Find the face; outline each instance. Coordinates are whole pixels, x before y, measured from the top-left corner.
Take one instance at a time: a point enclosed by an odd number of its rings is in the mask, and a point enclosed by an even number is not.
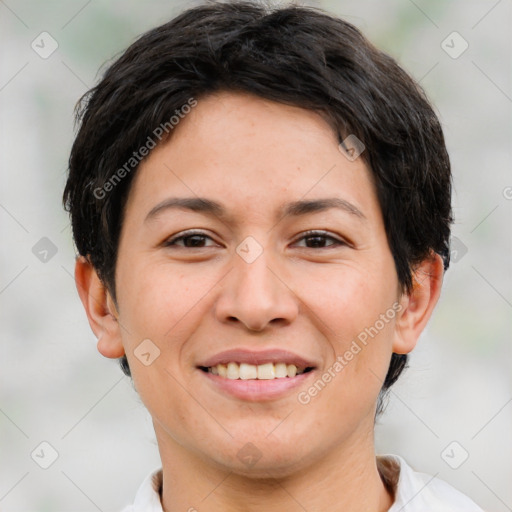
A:
[[[399,284],[370,172],[360,157],[352,161],[339,150],[336,136],[320,116],[310,111],[266,101],[249,95],[221,93],[200,99],[197,106],[177,126],[170,141],[154,149],[137,171],[127,202],[116,270],[118,340],[128,358],[135,386],[153,418],[159,445],[167,450],[183,450],[215,466],[244,473],[285,474],[367,441],[372,436],[376,401],[390,361],[400,319]],[[260,459],[253,468],[247,456]],[[174,200],[191,199],[180,207]]]

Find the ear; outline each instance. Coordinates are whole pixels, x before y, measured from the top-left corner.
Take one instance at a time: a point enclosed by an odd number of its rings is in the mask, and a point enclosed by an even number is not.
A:
[[[393,346],[393,353],[404,354],[411,352],[415,346],[431,315],[440,295],[444,269],[442,258],[437,254],[433,254],[426,259],[413,271],[413,288],[411,293],[404,293],[400,302],[402,308],[395,327],[396,331]]]
[[[120,326],[118,320],[118,313],[109,292],[103,283],[99,278],[96,271],[90,262],[84,256],[80,256],[76,259],[75,270],[75,282],[82,303],[84,307],[92,330],[98,339],[97,347],[99,352],[104,356],[110,358],[118,358],[124,355],[124,349],[121,340]]]

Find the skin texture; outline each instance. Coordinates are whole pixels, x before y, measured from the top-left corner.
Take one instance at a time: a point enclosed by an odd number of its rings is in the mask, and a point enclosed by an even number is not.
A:
[[[374,418],[377,398],[393,352],[408,353],[413,349],[439,297],[443,268],[440,256],[432,256],[415,269],[415,287],[410,296],[401,292],[370,173],[361,158],[351,161],[339,151],[336,136],[320,116],[307,110],[267,101],[247,94],[220,93],[199,99],[197,107],[174,129],[171,140],[154,149],[138,170],[127,201],[116,270],[116,305],[85,257],[77,258],[75,275],[78,290],[102,355],[116,359],[126,353],[137,390],[153,419],[164,471],[162,502],[166,512],[195,508],[202,511],[336,511],[387,511],[393,501],[379,478],[374,451]],[[257,402],[238,399],[218,390],[196,366],[217,352],[240,347],[251,349],[283,348],[314,361],[317,367],[298,388],[278,399]],[[297,394],[307,389],[344,354],[356,337],[396,304],[400,310],[307,405],[298,402]],[[165,198],[200,196],[223,203],[231,218],[223,219],[202,213],[169,208],[145,222],[148,212]],[[356,206],[365,217],[337,209],[279,218],[276,212],[287,201],[338,197]],[[160,356],[146,367],[133,353],[144,339],[149,339],[160,349]],[[250,235],[264,250],[251,264],[241,258],[235,249]],[[166,240],[191,228],[210,238],[200,238],[196,247],[182,240],[165,247]],[[253,443],[262,457],[251,467],[236,455],[246,443]],[[316,242],[302,237],[307,230],[327,230],[327,237]]]

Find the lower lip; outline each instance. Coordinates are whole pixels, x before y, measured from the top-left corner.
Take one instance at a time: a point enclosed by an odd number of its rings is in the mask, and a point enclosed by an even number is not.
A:
[[[253,401],[262,401],[275,399],[283,397],[299,386],[304,384],[307,379],[316,371],[314,370],[292,377],[278,378],[265,380],[247,379],[249,380],[235,379],[230,379],[199,370],[212,384],[222,391],[242,400]]]

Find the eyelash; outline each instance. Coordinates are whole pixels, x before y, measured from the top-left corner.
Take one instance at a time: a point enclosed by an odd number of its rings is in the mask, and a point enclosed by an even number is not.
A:
[[[298,239],[295,241],[300,241],[309,238],[320,238],[329,239],[336,242],[326,247],[304,247],[308,249],[326,249],[338,246],[345,246],[349,244],[342,240],[327,234],[327,232],[318,230],[308,230]],[[176,246],[176,242],[179,241],[196,236],[213,239],[201,231],[186,231],[178,236],[172,237],[163,244],[167,247],[172,246]],[[207,247],[184,247],[182,248],[189,249],[197,248],[202,249]]]

